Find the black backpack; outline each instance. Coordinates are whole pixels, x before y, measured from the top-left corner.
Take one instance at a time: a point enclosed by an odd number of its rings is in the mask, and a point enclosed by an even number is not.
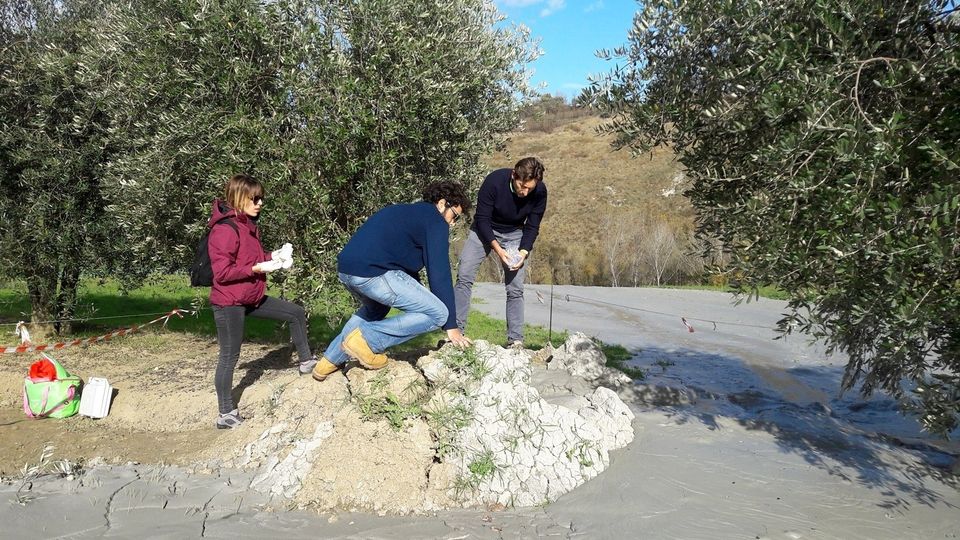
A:
[[[213,224],[202,236],[197,247],[194,260],[190,272],[190,280],[191,286],[198,287],[208,287],[213,285],[213,272],[211,262],[209,255],[208,240],[210,234],[214,226],[225,222],[239,234],[239,231],[231,216],[227,216],[220,219]]]

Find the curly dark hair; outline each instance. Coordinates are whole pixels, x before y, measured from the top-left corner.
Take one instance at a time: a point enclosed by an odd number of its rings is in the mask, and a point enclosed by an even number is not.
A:
[[[449,206],[459,206],[464,213],[471,208],[471,201],[464,186],[458,182],[447,180],[433,182],[427,185],[422,192],[423,200],[434,204],[444,199]]]

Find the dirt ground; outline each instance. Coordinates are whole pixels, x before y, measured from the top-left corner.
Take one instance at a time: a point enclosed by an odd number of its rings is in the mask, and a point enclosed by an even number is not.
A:
[[[71,373],[87,380],[91,377],[105,377],[114,388],[114,396],[108,417],[93,419],[77,415],[66,419],[29,420],[22,410],[22,384],[31,364],[40,354],[9,354],[0,356],[0,477],[16,477],[25,464],[36,464],[46,445],[55,446],[52,458],[83,462],[99,457],[109,463],[157,463],[186,465],[210,455],[228,431],[213,428],[217,410],[213,379],[218,349],[216,340],[171,332],[160,329],[116,339],[111,342],[50,352]],[[255,416],[273,388],[297,379],[296,360],[288,346],[245,342],[234,378],[234,398],[245,416]]]

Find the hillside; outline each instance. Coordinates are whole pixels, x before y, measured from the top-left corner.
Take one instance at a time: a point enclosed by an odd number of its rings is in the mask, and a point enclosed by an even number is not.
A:
[[[488,157],[489,168],[510,167],[520,158],[533,155],[540,158],[546,167],[545,178],[550,194],[548,208],[530,267],[532,282],[547,283],[551,281],[587,285],[609,285],[615,272],[621,285],[632,285],[656,282],[655,251],[674,252],[668,257],[660,256],[658,264],[668,263],[677,268],[660,268],[661,279],[672,275],[678,279],[683,278],[683,249],[692,227],[693,211],[674,184],[681,168],[668,150],[633,158],[628,150],[614,151],[610,145],[612,137],[597,135],[596,128],[604,121],[595,117],[585,117],[563,124],[548,131],[526,131],[513,134],[504,150]],[[677,194],[664,196],[673,187]],[[653,237],[661,238],[659,242],[650,242]]]

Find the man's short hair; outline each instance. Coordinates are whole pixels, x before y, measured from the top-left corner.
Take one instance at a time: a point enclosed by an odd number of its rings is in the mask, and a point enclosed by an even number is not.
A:
[[[543,174],[545,169],[541,161],[535,157],[525,157],[517,162],[513,169],[513,178],[523,181],[533,179],[540,183],[543,179]]]

